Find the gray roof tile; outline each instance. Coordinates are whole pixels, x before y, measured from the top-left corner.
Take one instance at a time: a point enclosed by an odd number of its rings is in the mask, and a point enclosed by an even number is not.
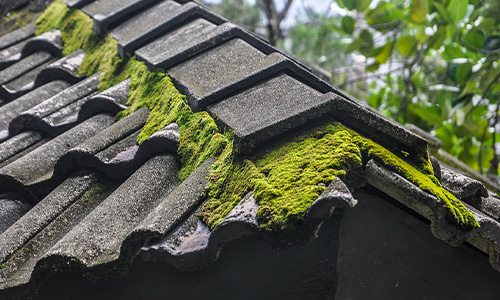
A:
[[[150,113],[145,108],[115,123],[113,115],[125,108],[130,88],[129,79],[101,93],[97,91],[100,73],[85,79],[75,74],[84,57],[81,50],[56,61],[62,50],[60,32],[54,31],[33,39],[34,25],[0,38],[0,84],[18,91],[5,90],[6,96],[0,99],[0,215],[8,213],[12,216],[0,226],[0,264],[0,295],[26,295],[36,291],[48,274],[70,269],[96,281],[115,277],[126,272],[131,262],[139,253],[142,258],[164,261],[181,269],[192,269],[213,262],[224,244],[242,236],[256,236],[279,248],[309,241],[315,237],[320,224],[331,215],[335,207],[350,207],[357,203],[342,180],[336,178],[309,208],[300,234],[284,234],[278,237],[260,229],[256,220],[257,203],[252,192],[248,193],[220,224],[211,231],[197,216],[206,195],[207,179],[213,160],[209,159],[182,183],[177,185],[178,162],[173,155],[177,150],[180,134],[178,124],[172,123],[138,145],[137,137]],[[72,7],[83,7],[83,11],[94,18],[94,29],[101,34],[114,27],[111,33],[118,41],[119,55],[134,51],[138,59],[145,61],[150,69],[166,68],[178,87],[188,94],[189,102],[194,111],[206,109],[222,125],[234,130],[239,154],[250,152],[255,146],[297,129],[306,123],[324,117],[339,120],[393,150],[415,153],[427,145],[425,140],[359,104],[339,90],[315,76],[307,67],[272,47],[260,38],[214,14],[195,1],[85,0],[64,0]],[[372,161],[366,167],[366,181],[431,220],[431,227],[436,236],[454,245],[479,237],[487,239],[491,248],[475,245],[490,255],[494,268],[500,269],[497,252],[498,243],[500,200],[487,192],[483,186],[445,171],[443,182],[459,197],[469,199],[481,228],[463,234],[446,221],[446,211],[438,200],[396,174]]]
[[[0,38],[0,50],[2,50],[13,45],[21,42],[29,38],[34,36],[35,32],[36,29],[35,24],[29,24],[24,27],[20,28],[1,37]]]
[[[214,114],[220,122],[234,131],[241,151],[250,152],[257,144],[304,124],[327,113],[332,100],[337,97],[333,94],[324,94],[283,73],[276,76],[213,105],[209,109],[210,113]]]
[[[211,12],[202,6],[192,2],[181,5],[174,1],[166,0],[138,14],[137,16],[126,21],[111,32],[111,34],[118,42],[118,51],[122,57],[128,52],[134,51],[169,30],[181,25],[187,21],[196,17],[205,19],[217,25],[225,22],[225,19]]]
[[[102,1],[98,1],[92,2],[81,8],[83,11],[94,19],[94,24],[93,28],[96,33],[101,34],[105,33],[111,25],[113,23],[123,20],[132,14],[159,0],[110,0]]]

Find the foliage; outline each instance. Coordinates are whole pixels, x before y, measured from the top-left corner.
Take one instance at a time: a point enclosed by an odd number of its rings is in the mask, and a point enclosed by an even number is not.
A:
[[[258,6],[255,4],[251,4],[247,1],[243,0],[223,0],[218,4],[211,7],[215,12],[238,24],[240,24],[244,26],[251,31],[255,31],[262,26],[262,23]]]
[[[326,70],[332,70],[344,66],[347,59],[346,49],[346,45],[339,42],[343,35],[339,30],[341,19],[334,17],[327,17],[311,12],[312,18],[304,20],[297,19],[295,26],[289,30],[286,46],[286,50],[304,59],[310,63],[321,67]],[[349,29],[350,24],[345,24]]]
[[[493,130],[500,120],[498,116],[500,101],[500,20],[497,16],[500,12],[500,2],[493,0],[423,0],[401,1],[379,1],[368,7],[371,1],[339,0],[338,4],[349,11],[342,21],[342,28],[347,36],[353,34],[353,40],[348,48],[349,52],[355,51],[367,58],[366,71],[384,79],[372,85],[367,99],[372,106],[403,123],[412,123],[435,134],[443,143],[443,148],[466,163],[482,172],[486,164],[490,163],[490,173],[498,174],[498,158],[493,151],[499,137]]]

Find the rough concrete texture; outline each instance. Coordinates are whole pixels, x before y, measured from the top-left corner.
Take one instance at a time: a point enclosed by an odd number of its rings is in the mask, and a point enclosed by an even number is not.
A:
[[[85,76],[75,74],[82,63],[85,56],[85,52],[80,49],[52,63],[37,74],[35,81],[35,87],[38,87],[46,83],[56,80],[65,80],[71,84],[75,84],[85,78]]]
[[[0,84],[3,85],[19,77],[41,65],[53,59],[53,57],[50,53],[41,51],[33,54],[23,59],[17,63],[1,71],[0,72]]]
[[[51,222],[78,198],[94,184],[96,183],[97,179],[94,175],[90,175],[74,176],[70,177],[37,204],[17,222],[7,230],[1,234],[0,243],[0,260],[2,263],[8,260],[8,257],[25,244]]]
[[[257,144],[304,124],[309,121],[327,113],[331,100],[329,95],[324,95],[308,86],[285,74],[281,74],[275,77],[215,104],[208,109],[215,116],[217,120],[234,131],[238,144],[238,148],[242,151],[250,151]]]
[[[25,131],[15,136],[0,144],[0,168],[3,167],[2,163],[11,158],[23,150],[26,149],[42,140],[42,135],[40,132],[32,131]]]
[[[0,234],[2,233],[13,224],[21,217],[33,207],[27,203],[26,203],[21,200],[13,199],[8,198],[8,195],[0,195]]]
[[[19,43],[32,37],[35,35],[35,31],[36,29],[35,24],[30,24],[26,26],[18,29],[0,37],[0,50],[2,50],[15,44]]]
[[[167,69],[180,62],[188,58],[194,54],[193,48],[198,47],[200,41],[209,35],[209,34],[217,26],[212,23],[203,19],[197,19],[175,30],[168,33],[134,52],[136,56],[139,60],[145,61],[150,67]],[[175,44],[175,48],[171,46]]]
[[[72,149],[59,160],[54,168],[54,176],[63,176],[75,168],[88,168],[100,171],[105,174],[108,178],[115,179],[122,179],[127,177],[152,156],[158,153],[175,153],[177,149],[179,136],[179,129],[176,124],[167,126],[162,130],[144,141],[139,147],[136,143],[136,139],[147,119],[149,115],[148,108],[144,108],[112,125],[94,136],[78,146]]]
[[[233,39],[172,68],[168,72],[173,79],[178,82],[183,93],[187,95],[191,107],[196,111],[198,107],[203,108],[213,103],[225,95],[219,92],[230,85],[234,85],[240,83],[250,75],[264,68],[270,63],[265,54],[254,48],[247,43],[240,39]],[[233,89],[224,94],[228,94],[235,90]]]
[[[25,40],[0,51],[0,70],[1,70],[13,64],[18,61],[22,58],[21,53],[22,48],[26,45],[27,41]]]
[[[53,168],[57,161],[70,149],[76,146],[104,129],[114,123],[114,116],[104,115],[97,115],[80,124],[68,131],[53,139],[49,142],[31,152],[19,159],[0,169],[0,187],[3,189],[12,188],[18,182],[25,186],[30,185],[42,180],[52,177]]]
[[[482,198],[482,201],[481,206],[479,209],[487,214],[496,220],[500,222],[500,199],[497,195],[493,193],[489,193],[489,196],[487,197]]]
[[[9,129],[10,134],[15,134],[21,132],[26,127],[26,123],[33,122],[54,113],[78,100],[79,100],[96,92],[99,81],[100,74],[96,74],[64,90],[59,93],[26,111],[19,115],[10,122]]]
[[[53,30],[49,31],[33,38],[29,39],[28,41],[21,51],[21,56],[25,57],[32,54],[37,52],[44,51],[50,53],[54,56],[59,57],[62,55],[62,51],[63,47],[61,36],[61,30]]]
[[[41,103],[51,97],[55,95],[65,89],[69,87],[69,85],[67,82],[59,80],[55,80],[40,87],[11,102],[4,105],[0,107],[0,114],[3,118],[0,118],[0,131],[7,130],[10,122],[17,116],[23,112]]]
[[[479,209],[481,209],[482,205],[482,197],[488,197],[489,193],[482,183],[478,181],[456,172],[448,168],[443,166],[441,169],[441,182],[444,187],[458,198]]]
[[[340,178],[336,177],[328,186],[323,192],[313,203],[310,207],[307,212],[307,218],[311,218],[315,219],[324,220],[328,218],[332,215],[335,208],[353,207],[357,204],[357,200],[353,198],[352,194],[347,187]]]
[[[26,128],[30,129],[34,129],[45,132],[50,132],[53,134],[57,132],[62,132],[87,119],[99,113],[108,113],[112,115],[116,115],[120,111],[126,108],[126,103],[128,95],[130,80],[129,79],[106,90],[100,93],[82,98],[58,110],[43,118],[34,118],[25,123]]]
[[[135,54],[140,60],[145,61],[148,66],[153,69],[161,68],[168,69],[186,60],[215,46],[235,38],[242,39],[265,54],[269,54],[277,51],[257,36],[242,28],[228,22],[217,26],[203,19],[196,19],[196,20],[180,28],[161,37],[136,51]],[[170,47],[173,43],[177,47]]]
[[[192,2],[187,3],[181,6],[173,1],[164,1],[156,5],[141,13],[134,18],[128,20],[111,32],[112,36],[118,40],[118,50],[122,58],[128,52],[132,52],[148,43],[168,31],[184,23],[188,20],[196,19],[196,17],[205,19],[217,25],[224,23],[225,19],[211,12],[199,4]]]
[[[92,2],[83,7],[82,6],[82,11],[91,16],[94,20],[93,28],[96,33],[103,34],[111,27],[113,23],[123,20],[145,7],[153,3],[158,0],[107,0],[105,1],[98,1]]]
[[[27,299],[36,297],[35,289],[38,285],[42,283],[42,280],[35,280],[35,284],[27,285],[38,262],[49,249],[59,240],[63,237],[74,227],[90,212],[102,202],[113,190],[114,186],[107,183],[106,190],[97,193],[95,189],[96,184],[92,183],[92,180],[85,180],[91,178],[101,181],[96,174],[81,172],[71,176],[69,180],[64,181],[58,189],[58,192],[50,195],[52,201],[56,201],[56,203],[64,203],[67,207],[62,208],[58,214],[53,214],[51,220],[46,219],[45,222],[33,236],[22,242],[19,248],[4,262],[5,268],[0,271],[0,285],[4,290],[8,287],[17,287],[7,291],[6,297],[0,290],[0,297],[11,299],[13,296],[9,292],[17,289],[16,298]],[[23,220],[19,220],[16,224],[23,223]],[[28,225],[28,228],[33,228]]]
[[[0,93],[9,100],[16,98],[25,94],[35,88],[35,81],[40,72],[46,68],[56,60],[55,58],[52,58],[47,61],[39,65],[33,69],[23,74],[17,78],[1,86]]]
[[[199,167],[171,193],[153,210],[148,215],[135,229],[133,234],[138,235],[144,235],[148,234],[157,238],[161,238],[192,213],[192,211],[206,198],[205,190],[208,184],[208,177],[210,173],[210,168],[215,159],[209,158]]]
[[[119,276],[110,270],[112,262],[118,259],[128,261],[135,256],[142,245],[135,249],[127,248],[128,245],[122,245],[128,236],[141,221],[158,205],[165,195],[172,191],[177,184],[177,161],[172,155],[160,155],[150,159],[144,164],[117,189],[89,214],[74,228],[52,247],[43,260],[39,262],[39,267],[48,271],[60,268],[79,267],[84,274],[97,280],[103,280],[99,276]],[[129,245],[134,248],[138,245]]]
[[[127,20],[111,31],[111,36],[116,39],[119,45],[118,49],[122,58],[126,52],[130,52],[145,44],[147,42],[161,34],[171,26],[168,22],[178,13],[177,10],[182,6],[178,3],[171,0],[165,0],[147,9],[142,11],[136,16]]]

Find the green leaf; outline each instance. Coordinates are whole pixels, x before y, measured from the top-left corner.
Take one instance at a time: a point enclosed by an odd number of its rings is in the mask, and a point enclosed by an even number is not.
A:
[[[445,50],[443,53],[443,57],[444,59],[449,61],[450,60],[458,58],[463,58],[465,57],[464,53],[460,50],[459,46],[458,46],[454,44],[450,44],[445,46]]]
[[[449,13],[452,20],[456,23],[463,19],[467,13],[468,1],[469,0],[451,0],[449,4],[447,9]]]
[[[485,43],[484,35],[479,31],[477,30],[473,30],[475,31],[470,31],[464,36],[464,40],[466,43],[474,48],[478,49],[482,49]]]
[[[348,16],[344,16],[342,19],[341,23],[343,31],[347,33],[347,34],[351,34],[354,32],[355,26],[355,21],[352,17]]]
[[[443,4],[436,2],[433,3],[434,6],[442,17],[451,24],[455,23],[454,22],[450,14],[446,8]]]
[[[429,40],[428,44],[431,48],[436,50],[440,48],[443,44],[445,39],[446,39],[447,33],[447,26],[440,26],[436,32]]]
[[[379,64],[375,62],[376,63],[371,64],[366,67],[366,71],[369,72],[374,72],[378,70],[379,66]]]
[[[410,52],[414,52],[416,47],[415,46],[416,42],[417,44],[417,40],[416,38],[412,36],[406,35],[407,36],[402,36],[398,41],[397,48],[400,53],[406,56],[410,54]]]
[[[349,10],[353,10],[355,9],[360,12],[363,11],[368,8],[371,2],[371,0],[338,0],[337,2],[340,8],[346,8]]]
[[[428,4],[428,0],[412,0],[410,7],[410,15],[413,21],[417,23],[421,23],[426,20],[426,17],[428,13],[429,9]]]
[[[481,22],[477,28],[480,29],[494,29],[495,27],[495,19],[493,18],[484,18],[482,22]]]
[[[359,49],[362,44],[363,46],[363,41],[359,39],[356,39],[347,47],[346,52],[347,53],[349,53]]]
[[[386,63],[391,55],[392,51],[392,41],[388,41],[388,42],[383,48],[381,52],[375,56],[375,59],[377,63],[382,64]]]
[[[458,83],[462,84],[466,84],[465,83],[471,74],[472,72],[472,64],[470,63],[463,63],[465,64],[460,64],[457,68],[455,76]]]

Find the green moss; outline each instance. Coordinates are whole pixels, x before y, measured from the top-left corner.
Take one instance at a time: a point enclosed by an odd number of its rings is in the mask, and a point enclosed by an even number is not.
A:
[[[82,197],[82,201],[85,202],[89,202],[95,200],[98,196],[103,194],[107,192],[109,189],[106,185],[99,183],[95,183],[97,184],[92,185],[89,190],[86,191]]]
[[[231,146],[226,149],[215,165],[210,177],[209,199],[205,204],[200,215],[211,228],[215,227],[241,199],[247,193],[253,189],[255,198],[259,205],[257,219],[262,228],[273,230],[287,230],[303,219],[307,210],[315,199],[323,192],[325,188],[335,177],[340,176],[346,179],[362,172],[363,164],[372,158],[377,160],[398,173],[422,189],[436,196],[449,210],[453,221],[462,228],[473,228],[479,226],[474,217],[453,195],[444,189],[432,173],[432,166],[427,158],[417,166],[412,165],[376,143],[339,124],[326,126],[306,135],[285,143],[276,149],[258,155],[251,159],[239,160],[232,156]]]
[[[5,269],[7,267],[5,263],[1,263],[3,264],[0,264],[0,269]]]
[[[464,228],[478,227],[474,217],[455,197],[446,191],[432,174],[432,169],[426,149],[417,149],[418,157],[411,157],[411,164],[372,141],[338,124],[326,126],[306,135],[294,139],[276,148],[246,159],[235,154],[232,132],[220,132],[214,121],[207,112],[192,113],[185,96],[179,93],[168,76],[162,71],[149,72],[144,64],[130,57],[122,59],[118,55],[116,42],[110,35],[100,38],[92,29],[92,20],[80,11],[70,9],[60,0],[55,0],[37,21],[37,35],[52,29],[61,29],[65,55],[81,48],[87,53],[79,70],[81,74],[91,75],[97,72],[103,72],[98,89],[103,90],[131,77],[131,88],[128,101],[129,108],[119,114],[116,118],[122,118],[143,107],[148,107],[151,113],[138,139],[138,144],[173,121],[179,124],[181,135],[178,156],[181,166],[179,177],[181,182],[209,157],[217,158],[209,178],[209,198],[200,215],[209,226],[215,227],[242,198],[248,191],[253,191],[259,206],[257,217],[262,228],[273,230],[288,230],[303,219],[308,208],[334,178],[340,176],[347,179],[362,172],[363,164],[370,158],[376,159],[397,172],[424,190],[436,196],[448,208],[455,223]],[[402,152],[401,156],[409,155]]]
[[[209,199],[206,203],[201,215],[205,222],[212,227],[218,224],[246,193],[253,190],[259,205],[257,219],[263,228],[274,230],[286,230],[292,228],[295,223],[303,219],[307,210],[312,203],[324,190],[329,183],[337,176],[346,176],[348,172],[355,173],[361,172],[362,159],[360,150],[346,130],[340,130],[340,125],[331,125],[319,129],[306,136],[299,137],[285,143],[276,149],[272,149],[260,154],[253,158],[239,161],[232,155],[232,143],[216,163],[210,177]]]
[[[358,135],[357,142],[358,146],[361,147],[368,157],[376,160],[382,163],[389,168],[398,173],[421,189],[437,197],[448,209],[452,216],[450,219],[463,228],[474,228],[479,226],[475,218],[457,198],[445,189],[442,186],[437,178],[433,175],[431,162],[428,161],[419,166],[415,166],[410,164],[381,146],[368,139]],[[356,133],[352,132],[353,136]]]

